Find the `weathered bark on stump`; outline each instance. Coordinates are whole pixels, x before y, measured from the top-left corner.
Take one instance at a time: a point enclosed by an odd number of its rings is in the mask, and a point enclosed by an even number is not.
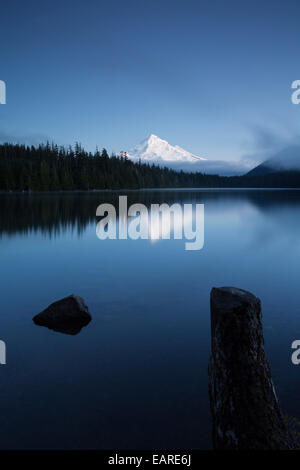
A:
[[[231,287],[212,288],[211,295],[211,328],[212,350],[209,366],[209,389],[213,428],[213,445],[215,449],[289,449],[293,447],[289,434],[284,423],[272,381],[269,364],[265,356],[261,316],[261,305],[260,300],[247,291]]]

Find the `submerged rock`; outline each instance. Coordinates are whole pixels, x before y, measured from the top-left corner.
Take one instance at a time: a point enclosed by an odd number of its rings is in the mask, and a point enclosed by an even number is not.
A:
[[[46,327],[52,330],[68,334],[75,335],[79,333],[83,327],[87,325],[92,319],[87,306],[82,298],[73,294],[53,303],[40,313],[33,318],[33,322],[37,325]]]

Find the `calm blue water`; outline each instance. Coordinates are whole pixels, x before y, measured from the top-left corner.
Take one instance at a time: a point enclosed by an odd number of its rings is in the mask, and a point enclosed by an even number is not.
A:
[[[211,448],[207,366],[210,350],[209,292],[213,286],[232,285],[249,290],[262,299],[265,340],[277,393],[285,413],[300,417],[300,407],[297,386],[299,382],[300,366],[293,366],[290,359],[292,340],[300,338],[300,290],[299,286],[300,254],[300,191],[200,190],[196,191],[149,191],[128,193],[130,202],[205,203],[205,245],[201,251],[185,251],[183,240],[112,240],[100,241],[96,235],[96,207],[103,202],[115,202],[122,192],[19,195],[0,195],[0,243],[1,321],[0,338],[7,343],[7,365],[0,366],[1,396],[0,406],[1,426],[0,447],[4,449],[88,449],[165,448]],[[75,337],[36,326],[31,318],[54,301],[74,292],[84,298],[93,317],[92,322]]]

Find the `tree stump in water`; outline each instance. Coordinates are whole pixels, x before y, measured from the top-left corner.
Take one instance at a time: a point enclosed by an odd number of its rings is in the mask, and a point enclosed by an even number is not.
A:
[[[213,429],[213,445],[215,449],[234,449],[238,450],[251,449],[292,449],[293,445],[282,416],[272,381],[270,367],[265,354],[261,315],[261,305],[260,300],[250,293],[246,291],[232,287],[212,288],[211,295],[211,328],[212,350],[209,366],[209,389]]]

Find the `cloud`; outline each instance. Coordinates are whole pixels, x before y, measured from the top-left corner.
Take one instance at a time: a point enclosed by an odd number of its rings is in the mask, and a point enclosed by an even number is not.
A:
[[[249,148],[249,151],[240,158],[249,165],[254,164],[256,165],[270,158],[285,148],[296,145],[300,145],[300,132],[298,131],[288,129],[256,125],[249,126],[250,138],[244,146]]]
[[[269,129],[261,126],[253,126],[252,130],[253,138],[253,145],[257,150],[262,151],[268,151],[277,147],[284,145],[286,138],[281,134],[273,129]]]
[[[272,159],[268,162],[271,167],[280,170],[295,170],[293,169],[300,170],[300,145],[294,145],[285,148],[271,158]]]
[[[228,161],[212,160],[200,161],[195,163],[183,162],[171,162],[169,161],[166,165],[166,161],[158,161],[152,162],[163,166],[167,166],[167,167],[178,171],[182,170],[188,172],[199,172],[207,174],[216,174],[224,176],[235,176],[244,174],[251,170],[254,167],[243,161]]]

